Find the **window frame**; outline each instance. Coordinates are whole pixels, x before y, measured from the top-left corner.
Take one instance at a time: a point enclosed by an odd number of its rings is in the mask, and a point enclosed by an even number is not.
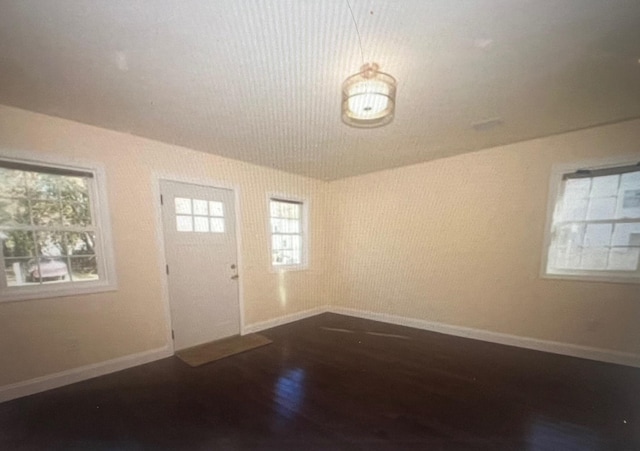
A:
[[[309,230],[309,218],[310,202],[308,198],[279,193],[267,193],[267,226],[269,267],[271,272],[276,273],[291,271],[303,271],[309,269],[309,243],[310,239]],[[271,221],[271,200],[298,203],[301,205],[301,254],[301,263],[292,265],[274,265],[272,259],[273,250],[272,245],[272,237],[273,235]]]
[[[629,155],[604,159],[584,160],[579,162],[565,163],[553,165],[550,178],[547,203],[547,215],[544,233],[544,237],[540,270],[541,279],[593,282],[599,282],[625,284],[640,284],[640,268],[637,275],[629,277],[625,271],[569,270],[565,273],[548,273],[547,269],[554,222],[554,216],[558,203],[561,199],[563,179],[565,175],[574,173],[580,170],[598,170],[637,165],[640,160],[637,155]]]
[[[6,286],[5,269],[3,256],[3,264],[0,268],[0,303],[83,295],[117,290],[117,281],[115,267],[115,261],[112,243],[111,224],[108,203],[105,168],[100,164],[76,159],[71,159],[57,155],[47,155],[26,151],[15,151],[3,149],[0,160],[11,163],[28,165],[36,167],[57,169],[65,171],[89,173],[93,176],[88,178],[89,203],[97,245],[95,254],[98,264],[99,280],[79,283],[67,283],[45,284],[16,287]]]

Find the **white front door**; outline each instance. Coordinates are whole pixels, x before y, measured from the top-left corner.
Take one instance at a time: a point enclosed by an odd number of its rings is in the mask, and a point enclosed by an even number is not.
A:
[[[234,194],[231,190],[167,181],[162,180],[160,185],[171,316],[171,320],[174,339],[174,350],[179,350],[240,333],[240,312],[239,305],[235,225]]]

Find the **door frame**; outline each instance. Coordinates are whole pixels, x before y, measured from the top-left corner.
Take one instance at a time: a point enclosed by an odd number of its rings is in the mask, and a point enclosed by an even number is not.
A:
[[[158,271],[161,283],[161,294],[165,317],[165,337],[173,355],[175,352],[174,343],[172,335],[172,325],[169,290],[169,283],[166,271],[166,257],[162,206],[160,202],[161,190],[160,185],[161,181],[174,182],[201,186],[209,188],[229,190],[233,192],[235,216],[235,231],[237,266],[239,276],[238,283],[238,303],[240,323],[240,334],[245,336],[244,299],[244,267],[241,250],[242,246],[240,229],[242,223],[240,205],[240,188],[236,185],[225,182],[204,178],[186,176],[170,172],[152,171],[152,188],[155,223],[156,237],[156,245],[158,253]]]

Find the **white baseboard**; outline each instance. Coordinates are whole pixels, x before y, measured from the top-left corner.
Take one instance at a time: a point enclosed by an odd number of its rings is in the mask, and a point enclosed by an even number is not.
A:
[[[166,347],[129,355],[99,363],[84,366],[7,385],[0,387],[0,403],[21,397],[30,395],[122,370],[172,356],[174,351],[168,346]],[[279,317],[273,319],[252,324],[244,327],[242,334],[246,334],[256,332],[303,319],[327,312],[327,307],[323,306]]]
[[[640,367],[640,355],[594,347],[585,346],[514,335],[441,323],[406,317],[334,306],[330,306],[327,311],[333,313],[410,327],[456,336],[512,346],[546,352],[593,360],[635,367]]]
[[[404,326],[451,335],[523,348],[640,368],[640,355],[594,347],[571,344],[501,333],[393,315],[334,306],[322,306],[244,326],[243,334],[253,333],[314,316],[327,312]],[[129,355],[106,361],[7,385],[0,387],[0,402],[2,402],[56,388],[140,365],[171,356],[173,352],[169,346]]]
[[[329,306],[323,306],[282,316],[268,320],[254,323],[245,326],[242,333],[243,335],[257,332],[307,318],[328,312]]]
[[[2,402],[56,388],[111,373],[157,360],[174,355],[169,346],[139,353],[129,355],[98,363],[88,365],[11,384],[0,387],[0,402]]]

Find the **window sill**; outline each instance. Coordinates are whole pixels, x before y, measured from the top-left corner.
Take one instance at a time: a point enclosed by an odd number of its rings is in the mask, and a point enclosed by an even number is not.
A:
[[[59,286],[52,285],[45,288],[37,287],[4,288],[0,294],[0,303],[14,302],[41,299],[48,299],[92,294],[113,291],[117,291],[117,287],[116,283],[98,282],[79,287]]]
[[[609,275],[590,275],[568,274],[548,274],[546,273],[541,275],[541,279],[554,280],[559,280],[579,282],[607,283],[628,284],[640,284],[640,277],[629,277]]]
[[[273,273],[292,272],[303,271],[307,271],[310,269],[308,265],[284,265],[282,266],[271,266],[271,272]]]

